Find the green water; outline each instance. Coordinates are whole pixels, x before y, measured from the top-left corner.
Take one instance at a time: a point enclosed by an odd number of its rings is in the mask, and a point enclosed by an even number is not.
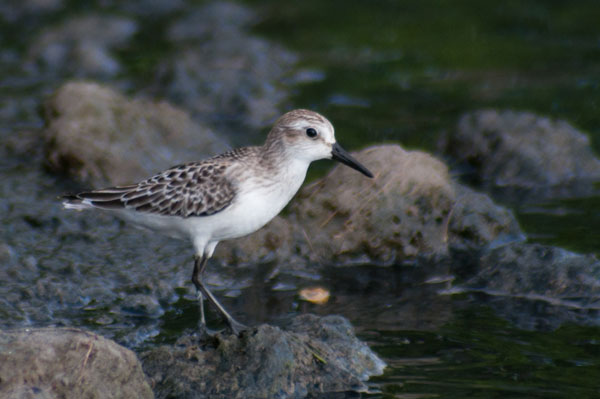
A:
[[[600,50],[598,45],[597,2],[521,1],[491,2],[430,0],[426,1],[319,2],[307,1],[293,7],[274,2],[268,4],[269,17],[259,26],[258,31],[303,53],[304,65],[325,71],[326,77],[322,82],[301,87],[295,99],[297,103],[317,106],[342,123],[341,128],[368,135],[370,140],[400,140],[407,145],[431,149],[433,136],[454,124],[457,116],[466,111],[486,107],[503,107],[536,111],[546,115],[565,118],[593,135],[600,132],[599,96]],[[336,94],[355,99],[358,109],[335,103]]]
[[[584,328],[572,325],[566,325],[553,332],[530,332],[517,329],[506,322],[497,319],[488,311],[474,307],[457,315],[456,319],[435,332],[407,331],[384,333],[380,336],[381,345],[378,349],[394,360],[391,364],[392,368],[385,376],[377,379],[382,383],[383,397],[501,398],[595,398],[599,396],[598,373],[598,358],[600,354],[597,328]]]

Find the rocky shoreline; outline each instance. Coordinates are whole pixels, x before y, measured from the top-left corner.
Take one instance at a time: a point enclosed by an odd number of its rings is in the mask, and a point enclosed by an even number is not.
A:
[[[41,31],[17,66],[29,72],[30,83],[37,86],[36,101],[46,98],[39,117],[35,100],[4,108],[2,115],[16,126],[24,114],[43,119],[9,135],[0,150],[6,164],[0,188],[6,233],[0,239],[0,316],[0,397],[265,397],[298,398],[336,392],[366,392],[368,378],[384,373],[385,357],[367,345],[368,328],[355,329],[348,319],[359,317],[390,329],[432,327],[450,319],[449,296],[483,294],[491,308],[523,329],[553,329],[566,322],[597,323],[600,265],[596,256],[577,254],[558,247],[531,242],[518,223],[509,203],[596,194],[600,161],[593,153],[587,135],[566,122],[527,112],[489,108],[464,114],[438,142],[438,155],[404,148],[397,144],[372,145],[352,154],[376,174],[371,181],[344,167],[334,167],[328,174],[305,185],[283,214],[251,236],[219,244],[206,278],[217,294],[233,302],[239,315],[250,314],[251,328],[239,337],[221,333],[209,338],[188,330],[166,344],[152,341],[164,325],[180,316],[181,306],[196,307],[190,282],[191,252],[190,246],[143,231],[136,232],[108,214],[63,214],[56,197],[71,189],[133,182],[175,164],[214,155],[236,145],[261,142],[260,131],[286,108],[294,81],[299,78],[298,55],[249,32],[258,18],[249,8],[229,2],[213,2],[181,15],[165,29],[165,38],[173,47],[171,56],[141,67],[141,73],[153,76],[153,84],[139,89],[132,78],[124,78],[123,49],[134,45],[146,7],[121,5],[120,15],[70,15]],[[30,1],[10,10],[0,5],[0,12],[8,21],[61,8],[63,1]],[[297,299],[301,287],[318,285],[328,280],[332,298],[326,308]],[[183,8],[180,2],[163,2],[156,12],[177,13]],[[258,290],[255,301],[246,301],[242,291]]]

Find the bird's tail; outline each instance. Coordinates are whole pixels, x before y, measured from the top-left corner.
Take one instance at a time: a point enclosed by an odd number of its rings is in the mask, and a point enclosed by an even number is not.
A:
[[[62,197],[63,200],[62,204],[65,209],[69,209],[82,210],[90,208],[113,209],[122,209],[125,207],[126,201],[122,199],[124,195],[137,188],[137,185],[131,185],[127,186],[121,186],[111,187],[103,189],[77,193],[79,194],[69,194]]]
[[[83,210],[92,207],[92,205],[88,203],[84,202],[84,200],[76,195],[69,194],[62,196],[62,204],[64,209]]]

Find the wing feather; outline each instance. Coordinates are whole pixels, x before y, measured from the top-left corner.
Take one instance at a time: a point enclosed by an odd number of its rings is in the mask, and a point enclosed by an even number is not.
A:
[[[66,197],[65,206],[70,207],[91,206],[106,209],[133,209],[137,211],[170,216],[190,217],[195,216],[208,216],[221,211],[230,205],[236,193],[235,185],[226,175],[228,165],[227,158],[216,157],[202,162],[196,162],[175,166],[135,185],[108,188],[80,193],[74,196]]]

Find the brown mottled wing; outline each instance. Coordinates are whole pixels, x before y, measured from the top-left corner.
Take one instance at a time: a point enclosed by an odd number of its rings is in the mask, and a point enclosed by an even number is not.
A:
[[[93,206],[108,209],[134,209],[140,212],[145,212],[163,215],[184,217],[212,215],[228,207],[231,203],[235,195],[235,186],[225,175],[227,163],[214,158],[201,162],[195,162],[173,167],[134,186],[116,187],[77,194],[78,198]]]

